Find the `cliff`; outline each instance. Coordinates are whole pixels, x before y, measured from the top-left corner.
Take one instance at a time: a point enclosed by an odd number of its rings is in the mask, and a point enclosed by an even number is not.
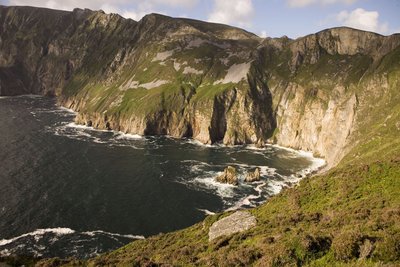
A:
[[[78,111],[77,122],[104,129],[110,129],[144,135],[169,135],[175,137],[190,137],[208,144],[220,142],[228,145],[254,143],[261,145],[269,142],[300,149],[309,150],[327,159],[329,166],[336,165],[351,147],[350,141],[358,123],[364,119],[360,114],[360,107],[369,103],[359,103],[368,92],[362,89],[372,87],[374,91],[384,93],[388,85],[387,73],[376,73],[386,55],[397,49],[400,43],[399,34],[387,37],[347,28],[330,29],[295,40],[285,39],[262,39],[239,28],[187,19],[177,19],[155,14],[148,15],[138,22],[102,12],[76,9],[72,12],[68,12],[26,7],[0,7],[0,95],[13,95],[31,93],[57,96],[60,104]]]
[[[209,240],[208,235],[213,224],[228,214],[217,214],[189,228],[136,241],[121,249],[85,262],[53,259],[39,262],[41,266],[74,265],[157,265],[170,264],[180,266],[299,266],[309,264],[313,266],[372,266],[399,263],[400,199],[398,194],[400,170],[400,35],[383,36],[348,28],[334,28],[293,40],[284,37],[263,39],[238,28],[186,19],[177,19],[155,14],[148,15],[138,22],[103,12],[77,9],[70,12],[24,7],[0,7],[0,95],[14,95],[30,93],[56,96],[60,104],[78,111],[76,121],[96,127],[149,135],[169,135],[177,137],[191,137],[204,143],[222,142],[228,144],[254,143],[261,145],[269,142],[313,152],[327,159],[329,171],[322,175],[303,180],[296,188],[287,189],[261,206],[249,211],[257,225],[245,231]]]

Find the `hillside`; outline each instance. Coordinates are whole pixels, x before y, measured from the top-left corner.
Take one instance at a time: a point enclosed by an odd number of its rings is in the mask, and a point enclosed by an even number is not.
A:
[[[189,137],[207,144],[220,142],[229,145],[254,143],[260,146],[270,143],[311,151],[327,160],[327,172],[304,180],[294,188],[285,190],[262,206],[250,211],[256,218],[258,225],[246,232],[208,241],[208,231],[211,224],[228,214],[215,215],[190,228],[137,241],[121,249],[89,261],[91,265],[136,263],[141,264],[206,265],[301,265],[324,266],[336,263],[362,266],[380,263],[400,264],[399,208],[400,146],[400,34],[385,36],[348,28],[332,28],[294,40],[285,37],[263,39],[238,28],[187,19],[178,19],[156,14],[148,15],[138,22],[103,12],[77,9],[68,12],[26,7],[0,7],[0,95],[16,95],[30,93],[56,96],[59,104],[78,111],[77,122],[100,128],[144,135],[169,135],[175,137]]]

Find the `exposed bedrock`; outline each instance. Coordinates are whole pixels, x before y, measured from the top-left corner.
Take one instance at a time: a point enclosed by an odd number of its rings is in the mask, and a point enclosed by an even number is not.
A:
[[[0,6],[0,95],[17,95],[30,93],[57,96],[59,104],[77,111],[76,122],[94,127],[144,135],[168,135],[179,138],[190,137],[205,144],[222,143],[227,145],[276,143],[280,145],[311,151],[327,160],[329,167],[337,164],[357,140],[357,135],[367,123],[365,114],[367,105],[375,106],[373,94],[382,98],[390,95],[397,85],[400,35],[383,36],[373,33],[346,28],[329,29],[294,40],[285,37],[263,39],[239,28],[187,19],[177,19],[155,14],[148,15],[138,22],[100,11],[76,9],[70,12],[28,7],[6,7]]]

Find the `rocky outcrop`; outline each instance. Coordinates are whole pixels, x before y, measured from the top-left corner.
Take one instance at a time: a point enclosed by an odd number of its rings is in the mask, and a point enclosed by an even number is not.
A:
[[[176,19],[156,14],[148,15],[138,22],[100,11],[76,9],[72,12],[26,7],[0,7],[0,95],[14,95],[31,93],[56,96],[60,104],[78,112],[76,122],[99,128],[145,135],[170,135],[176,137],[190,137],[207,144],[220,142],[229,145],[254,143],[261,146],[269,142],[294,148],[312,151],[326,159],[329,167],[336,165],[352,146],[361,125],[365,124],[364,107],[373,103],[368,94],[385,95],[394,83],[388,80],[395,66],[386,64],[399,53],[400,35],[385,36],[347,28],[329,29],[294,40],[285,37],[261,39],[246,31],[228,26],[186,19]]]
[[[368,95],[372,93],[387,94],[389,85],[385,79],[387,73],[377,71],[385,65],[388,72],[396,69],[392,65],[388,71],[383,59],[390,57],[390,51],[397,51],[400,44],[400,35],[394,35],[386,37],[373,33],[360,31],[348,28],[334,28],[291,41],[285,46],[286,40],[279,40],[281,45],[268,46],[264,48],[264,55],[267,60],[281,61],[287,64],[287,69],[268,63],[264,65],[270,74],[269,81],[269,87],[273,96],[273,104],[277,123],[277,127],[270,141],[285,146],[310,151],[326,159],[328,168],[336,165],[354,145],[353,140],[357,139],[356,135],[360,130],[359,124],[364,124],[365,119],[363,106],[374,105]],[[373,87],[372,91],[366,89]]]
[[[236,185],[238,184],[238,180],[236,170],[234,167],[230,166],[229,166],[225,168],[223,173],[215,178],[216,181],[222,183],[226,183],[234,185]]]
[[[246,176],[245,178],[245,182],[251,183],[252,182],[259,181],[260,179],[260,169],[257,167],[254,171],[254,172],[249,171]]]
[[[236,211],[236,212],[213,223],[209,230],[209,240],[211,241],[221,236],[231,235],[232,234],[249,230],[257,224],[256,218],[248,211]]]

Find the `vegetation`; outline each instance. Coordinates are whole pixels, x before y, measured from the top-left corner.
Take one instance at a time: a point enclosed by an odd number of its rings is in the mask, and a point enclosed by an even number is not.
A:
[[[8,46],[17,45],[20,59],[25,58],[26,71],[23,67],[18,74],[31,71],[26,83],[35,85],[35,75],[51,78],[40,80],[50,88],[58,86],[61,99],[82,103],[76,106],[81,114],[131,118],[148,118],[159,113],[173,112],[183,117],[185,108],[192,107],[191,113],[198,111],[211,120],[214,105],[224,101],[223,97],[235,89],[242,102],[224,106],[221,110],[230,109],[229,120],[231,128],[225,131],[226,136],[237,135],[240,140],[247,140],[243,116],[231,105],[244,106],[243,111],[257,104],[257,97],[271,93],[274,107],[260,105],[260,108],[276,109],[285,94],[288,103],[300,94],[302,98],[299,113],[312,106],[327,108],[328,100],[335,100],[336,89],[344,90],[338,95],[343,99],[353,96],[357,99],[357,117],[349,135],[350,143],[340,164],[326,173],[303,179],[298,186],[283,191],[263,205],[249,211],[257,218],[257,226],[245,232],[208,241],[208,230],[213,223],[228,214],[216,214],[189,228],[136,241],[117,250],[87,261],[46,259],[36,263],[44,266],[73,265],[114,265],[239,266],[361,266],[400,265],[400,46],[381,57],[362,52],[351,55],[330,54],[316,43],[304,48],[303,54],[294,55],[292,47],[311,36],[294,41],[286,38],[262,40],[247,32],[227,26],[183,19],[177,20],[157,15],[146,16],[140,23],[97,12],[90,12],[83,16],[69,17],[67,12],[52,13],[46,22],[39,18],[46,17],[47,11],[23,9],[11,9],[9,16],[13,13],[31,14],[36,25],[15,32],[15,25],[9,26],[2,36]],[[248,81],[223,84],[215,82],[225,77],[230,65],[253,61]],[[33,265],[37,260],[21,258],[8,258],[3,260],[12,265]],[[73,76],[66,75],[58,64],[69,59],[75,67]],[[187,47],[190,38],[206,38],[210,41],[195,47]],[[45,51],[39,44],[47,44],[54,39],[62,44],[54,44],[54,51]],[[173,50],[173,54],[163,60],[157,60],[157,54]],[[154,88],[146,89],[144,85],[157,81],[166,81]],[[274,126],[270,133],[274,139],[283,132]],[[53,34],[47,34],[48,25],[58,25]],[[192,73],[183,73],[186,65],[198,70]],[[260,82],[249,82],[257,67],[256,75]],[[291,89],[297,86],[305,91],[298,94]],[[251,118],[257,116],[266,114],[250,114]],[[283,118],[274,113],[277,121]],[[239,37],[228,39],[229,34]],[[213,45],[211,41],[219,41],[218,45]],[[230,45],[229,49],[222,48],[226,44]],[[33,54],[31,48],[38,48]]]

